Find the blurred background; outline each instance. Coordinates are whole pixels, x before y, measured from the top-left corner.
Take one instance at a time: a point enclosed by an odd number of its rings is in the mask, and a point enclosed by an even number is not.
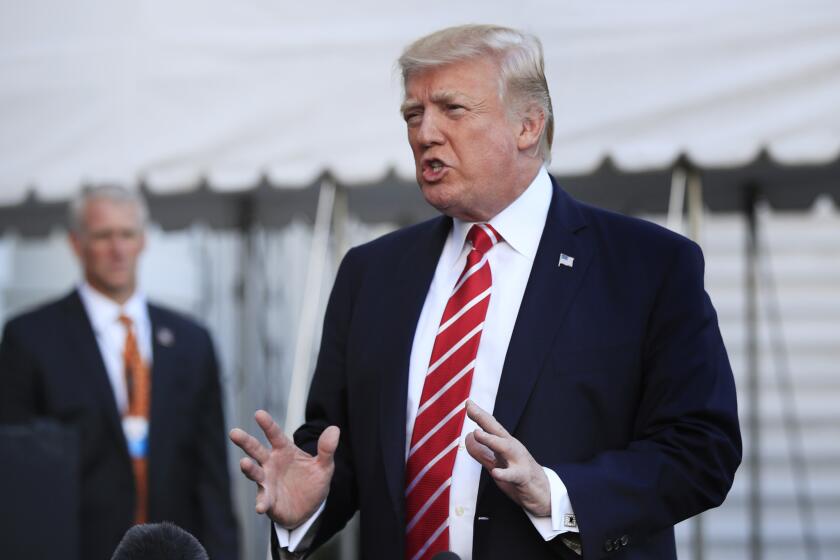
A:
[[[141,189],[150,202],[152,223],[140,284],[150,298],[193,314],[211,328],[222,364],[227,424],[254,430],[253,411],[264,407],[291,428],[299,422],[320,333],[323,310],[338,262],[347,248],[431,215],[413,181],[413,163],[398,108],[403,93],[393,64],[406,44],[424,34],[449,25],[477,22],[508,25],[534,32],[543,42],[556,123],[551,169],[565,188],[582,200],[656,221],[696,239],[705,250],[707,289],[716,305],[737,383],[746,455],[725,505],[677,527],[681,559],[835,559],[840,553],[840,201],[840,3],[834,0],[572,2],[567,0],[380,2],[376,1],[162,0],[3,1],[0,13],[0,320],[67,291],[80,277],[65,237],[66,201],[86,185],[114,183]],[[265,559],[269,526],[254,513],[254,488],[238,474],[238,451],[229,450],[245,560]],[[356,559],[353,526],[318,557]]]

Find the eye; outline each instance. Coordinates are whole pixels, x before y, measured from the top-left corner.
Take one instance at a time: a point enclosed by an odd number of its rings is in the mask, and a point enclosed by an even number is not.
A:
[[[420,121],[422,113],[419,111],[406,111],[403,115],[405,122],[409,125],[417,124]]]
[[[99,242],[108,240],[112,236],[112,232],[109,230],[97,230],[87,234],[89,235],[89,239],[95,242]]]
[[[455,113],[462,112],[467,109],[463,106],[458,104],[452,103],[446,105],[446,110],[451,113]]]

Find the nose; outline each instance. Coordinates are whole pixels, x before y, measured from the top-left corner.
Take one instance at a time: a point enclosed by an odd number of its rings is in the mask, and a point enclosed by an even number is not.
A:
[[[125,253],[127,248],[129,244],[128,240],[122,237],[121,235],[115,234],[109,238],[109,246],[111,254],[116,257],[121,257]]]
[[[424,147],[429,147],[433,145],[443,144],[445,139],[438,122],[439,117],[432,111],[427,111],[422,115],[422,120],[417,130],[417,141]]]

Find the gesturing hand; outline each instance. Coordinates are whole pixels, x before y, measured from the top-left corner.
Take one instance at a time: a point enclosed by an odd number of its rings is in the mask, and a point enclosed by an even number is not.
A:
[[[231,430],[230,439],[248,455],[240,460],[240,467],[245,476],[257,484],[256,511],[260,514],[267,513],[270,518],[284,528],[293,529],[309,518],[326,498],[334,469],[333,457],[339,441],[339,427],[329,426],[320,436],[317,446],[317,455],[313,456],[301,450],[282,431],[267,412],[258,409],[255,418],[272,448],[266,448],[254,437],[239,428]]]
[[[550,486],[546,474],[522,443],[509,434],[495,418],[470,400],[466,407],[467,414],[480,428],[468,434],[466,438],[466,449],[489,473],[501,490],[515,502],[535,516],[543,517],[551,515]]]

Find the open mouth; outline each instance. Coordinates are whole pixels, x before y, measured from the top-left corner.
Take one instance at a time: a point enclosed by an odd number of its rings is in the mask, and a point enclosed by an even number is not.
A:
[[[435,158],[423,160],[422,169],[422,175],[425,182],[435,182],[440,180],[446,172],[447,168],[443,161]]]

